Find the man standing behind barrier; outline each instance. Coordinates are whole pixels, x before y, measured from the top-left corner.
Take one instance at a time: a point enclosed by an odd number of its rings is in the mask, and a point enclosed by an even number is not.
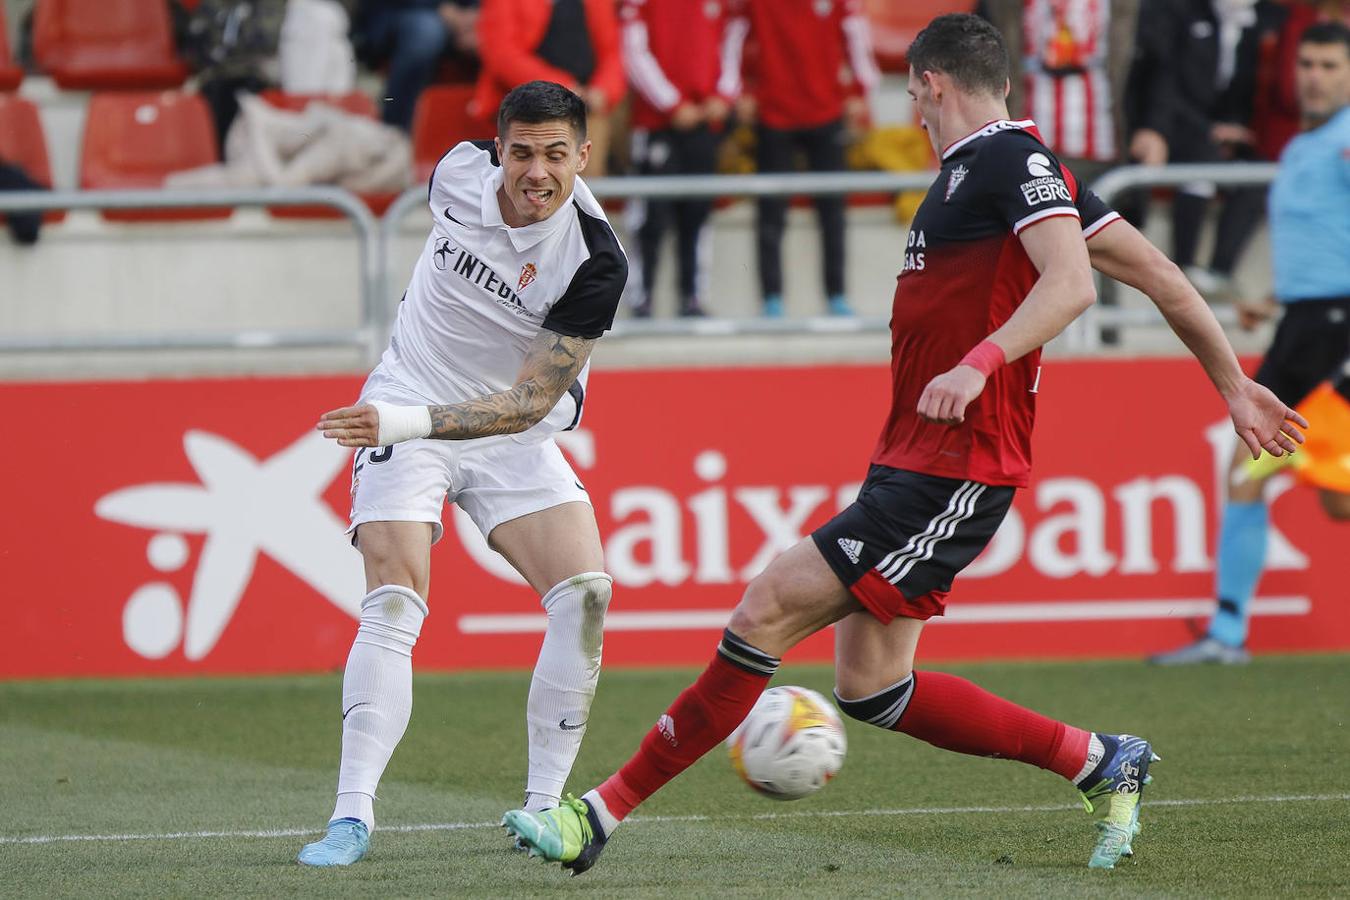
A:
[[[525,804],[538,811],[556,805],[585,730],[599,672],[603,623],[611,589],[592,506],[552,436],[577,426],[581,417],[591,349],[613,320],[627,276],[626,257],[594,196],[578,177],[588,159],[585,103],[556,83],[533,81],[512,90],[501,103],[495,143],[461,143],[442,157],[432,174],[429,199],[435,222],[401,305],[391,344],[362,389],[359,405],[324,413],[318,429],[343,446],[358,448],[353,467],[351,530],[365,565],[367,594],[361,604],[360,624],[344,675],[341,765],[337,801],[325,838],[302,849],[299,862],[317,866],[349,865],[368,851],[376,786],[409,721],[412,703],[411,654],[426,616],[431,546],[442,535],[441,509],[448,498],[466,512],[487,539],[541,596],[548,621],[526,708],[529,760]]]
[[[1320,488],[1322,506],[1334,520],[1350,520],[1350,341],[1350,30],[1338,22],[1311,25],[1302,35],[1297,56],[1296,84],[1304,132],[1286,145],[1270,195],[1271,240],[1276,296],[1285,309],[1271,346],[1254,378],[1292,406],[1301,405],[1312,425],[1308,450],[1292,460],[1307,480]],[[1239,449],[1234,458],[1218,544],[1216,590],[1218,608],[1203,638],[1178,650],[1154,657],[1159,664],[1244,663],[1250,658],[1246,650],[1251,601],[1265,563],[1270,517],[1263,493],[1266,478],[1281,467],[1268,457],[1251,464]],[[1274,303],[1239,308],[1244,327],[1251,327],[1273,314]]]
[[[633,111],[632,158],[639,175],[701,175],[715,172],[718,140],[729,111],[740,90],[740,64],[738,44],[731,42],[727,0],[623,0],[620,10],[625,69],[635,92]],[[628,209],[630,230],[639,235],[641,270],[635,289],[633,312],[636,317],[649,317],[663,239],[673,220],[678,254],[679,316],[703,317],[704,271],[708,265],[705,226],[713,206],[711,198],[631,200]]]
[[[793,171],[800,152],[811,171],[840,171],[846,169],[844,153],[850,131],[861,131],[867,119],[867,93],[875,88],[880,78],[858,0],[745,0],[749,32],[757,50],[754,91],[758,171],[764,173]],[[788,197],[765,197],[758,200],[756,230],[758,262],[764,314],[772,319],[783,316],[782,242],[787,220]],[[851,315],[845,291],[845,204],[843,196],[821,196],[814,199],[820,228],[824,284],[829,312],[833,315]],[[853,77],[846,82],[842,73],[847,66]],[[744,32],[732,29],[733,37]]]

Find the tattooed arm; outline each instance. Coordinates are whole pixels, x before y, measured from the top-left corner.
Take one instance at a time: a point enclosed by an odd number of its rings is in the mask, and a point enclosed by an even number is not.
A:
[[[450,440],[461,440],[523,432],[543,419],[576,380],[590,355],[596,339],[573,337],[542,329],[531,343],[513,388],[455,404],[424,407],[401,407],[380,403],[344,408],[325,413],[318,423],[318,430],[341,445],[351,447],[375,447],[419,437]]]
[[[541,330],[532,343],[514,385],[510,390],[455,404],[430,407],[432,426],[431,438],[457,440],[523,432],[543,419],[576,380],[591,353],[595,340],[562,335],[548,330]]]

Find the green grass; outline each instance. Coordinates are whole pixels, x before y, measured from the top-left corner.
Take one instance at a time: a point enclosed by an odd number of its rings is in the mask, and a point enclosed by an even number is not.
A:
[[[1260,659],[1247,668],[1162,670],[1131,663],[975,665],[953,669],[998,692],[1073,723],[1145,734],[1164,758],[1146,800],[1136,860],[1108,873],[1084,868],[1094,834],[1071,789],[1052,775],[1007,761],[967,758],[849,721],[850,751],[841,775],[819,795],[791,804],[773,803],[740,786],[720,748],[659,794],[618,833],[595,870],[576,879],[510,852],[501,831],[487,825],[520,800],[524,766],[523,704],[528,675],[519,672],[419,676],[413,721],[382,785],[372,856],[347,871],[306,871],[292,861],[305,836],[233,836],[15,843],[15,837],[320,828],[330,810],[338,749],[339,677],[16,683],[0,684],[0,893],[8,897],[187,896],[571,896],[1085,896],[1343,896],[1350,885],[1350,656]],[[621,763],[691,671],[606,671],[572,784],[581,792]],[[830,671],[819,667],[789,667],[776,681],[829,690]],[[470,827],[397,833],[390,826],[469,822]],[[1330,795],[1337,799],[1231,802],[1231,798]],[[933,808],[998,807],[998,812],[915,812]]]

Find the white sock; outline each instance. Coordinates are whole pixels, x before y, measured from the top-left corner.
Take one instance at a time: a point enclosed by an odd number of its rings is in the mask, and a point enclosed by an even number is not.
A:
[[[360,819],[370,830],[374,827],[373,804],[376,788],[393,751],[406,730],[412,708],[411,655],[428,608],[412,588],[386,584],[369,593],[362,601],[358,632],[346,664],[343,685],[342,749],[337,802],[333,818],[348,816]]]
[[[590,805],[599,820],[606,838],[610,836],[621,822],[608,809],[597,789],[593,789],[581,797]]]
[[[603,572],[579,574],[551,588],[540,601],[548,615],[547,628],[533,676],[527,704],[528,770],[526,793],[550,799],[556,804],[579,750],[597,684],[601,660],[604,617],[612,592],[612,578]]]
[[[538,812],[558,807],[560,798],[557,796],[547,795],[533,792],[527,792],[523,809],[528,812]]]
[[[1091,734],[1086,760],[1082,768],[1076,777],[1071,781],[1077,786],[1081,786],[1081,782],[1092,772],[1103,759],[1105,746],[1095,732]]]
[[[358,792],[338,793],[335,809],[329,820],[344,818],[357,819],[364,823],[369,831],[374,829],[373,795]]]

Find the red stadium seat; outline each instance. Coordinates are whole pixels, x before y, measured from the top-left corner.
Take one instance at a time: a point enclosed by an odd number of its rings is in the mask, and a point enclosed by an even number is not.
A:
[[[217,146],[209,110],[200,96],[178,92],[146,93],[95,93],[89,102],[79,174],[82,189],[140,189],[160,187],[168,173],[218,163]],[[126,221],[228,218],[230,209],[168,209],[145,211],[110,211],[103,213],[105,219]]]
[[[33,181],[50,188],[52,183],[48,151],[37,107],[33,102],[13,94],[0,94],[0,160],[13,164],[22,169]],[[55,210],[44,213],[44,221],[52,223],[61,221],[64,217],[64,211]],[[0,213],[0,223],[5,218]]]
[[[272,106],[280,109],[297,112],[304,110],[311,102],[320,101],[354,114],[374,118],[377,113],[375,102],[368,94],[358,91],[340,95],[288,94],[276,89],[269,89],[261,92],[260,97]]]
[[[297,112],[304,110],[311,102],[320,101],[355,115],[376,118],[377,110],[374,100],[364,92],[353,92],[342,95],[287,94],[279,90],[269,89],[259,94],[267,103],[280,109]],[[329,207],[318,206],[268,208],[269,214],[276,218],[291,219],[334,219],[343,217],[342,213]],[[397,193],[363,194],[362,199],[375,215],[381,215],[397,197]]]
[[[3,4],[0,4],[0,91],[11,91],[18,87],[24,76],[23,69],[14,64],[8,41],[8,28],[5,16]]]
[[[882,69],[889,72],[907,72],[906,52],[915,35],[930,21],[941,14],[971,12],[975,5],[973,0],[868,0],[863,0],[864,13],[868,21],[878,62]]]
[[[168,7],[164,0],[38,0],[34,13],[33,42],[36,61],[63,89],[138,89],[176,87],[183,82],[188,70],[175,56]]]
[[[465,140],[489,139],[495,135],[495,128],[490,121],[473,116],[469,111],[469,105],[475,93],[474,85],[443,85],[426,88],[419,98],[414,115],[412,135],[415,176],[422,181],[428,179],[437,162],[454,145]]]

